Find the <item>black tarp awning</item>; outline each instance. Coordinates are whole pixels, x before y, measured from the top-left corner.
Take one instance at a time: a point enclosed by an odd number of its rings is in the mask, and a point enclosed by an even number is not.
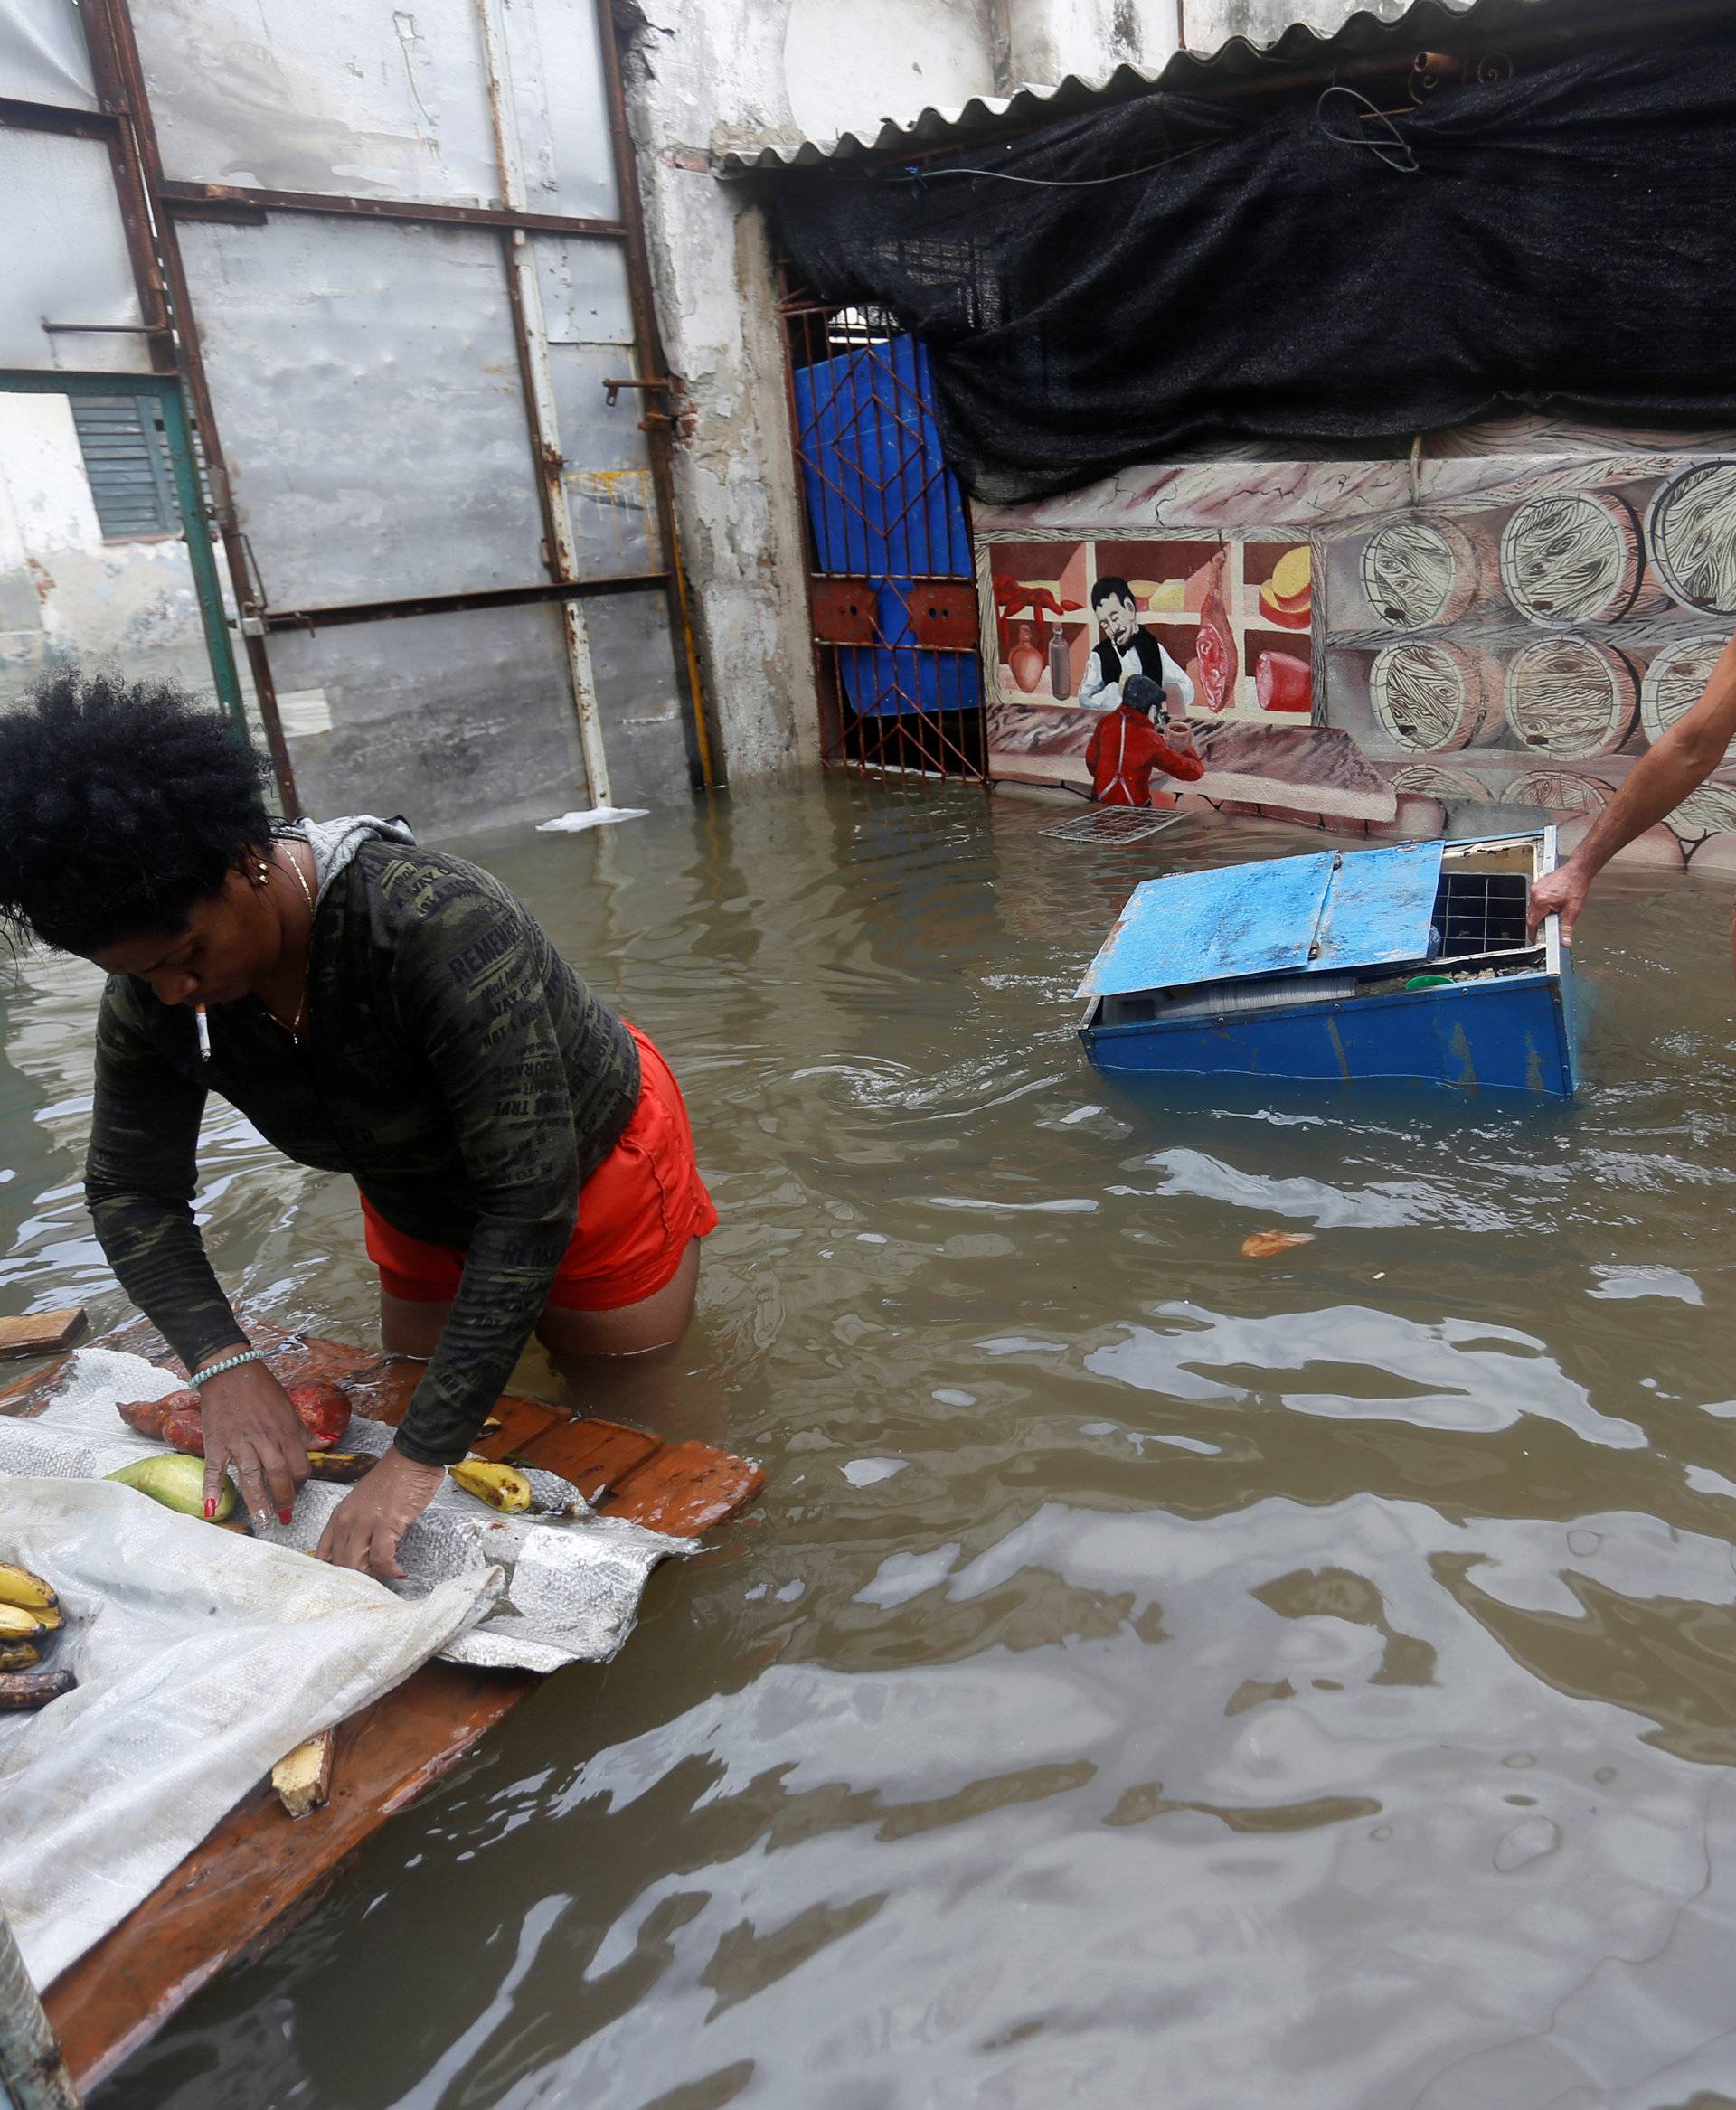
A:
[[[1527,408],[1640,425],[1736,423],[1736,293],[1731,269],[1736,184],[1736,10],[1717,20],[1520,63],[1511,78],[1445,86],[1416,110],[1381,119],[1348,88],[1270,99],[1188,95],[1164,86],[1001,142],[908,164],[830,159],[767,179],[781,241],[818,298],[886,306],[930,347],[939,418],[950,461],[979,498],[1023,499],[1227,438],[1354,443]],[[1501,6],[1537,20],[1537,0],[1481,0],[1473,16]]]

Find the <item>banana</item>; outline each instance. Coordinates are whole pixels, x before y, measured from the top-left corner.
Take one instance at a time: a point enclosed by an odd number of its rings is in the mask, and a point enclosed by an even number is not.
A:
[[[0,1645],[22,1642],[40,1646],[43,1640],[60,1623],[60,1614],[46,1615],[29,1611],[22,1607],[0,1604]]]
[[[58,1610],[59,1599],[54,1590],[40,1577],[19,1566],[0,1562],[0,1604],[7,1604],[40,1613]]]
[[[71,1672],[64,1670],[49,1671],[27,1670],[0,1675],[0,1710],[28,1710],[39,1708],[75,1689],[78,1681]]]
[[[371,1454],[327,1450],[307,1453],[310,1476],[314,1481],[330,1483],[354,1483],[364,1477],[377,1461]]]
[[[201,1459],[173,1451],[136,1461],[106,1475],[108,1480],[130,1486],[172,1510],[187,1516],[203,1516],[204,1464]],[[237,1497],[231,1482],[225,1476],[216,1509],[215,1522],[224,1522],[235,1509]]]
[[[532,1507],[533,1493],[530,1482],[522,1472],[509,1465],[470,1457],[449,1468],[449,1477],[460,1489],[505,1514],[520,1514]]]
[[[42,1661],[42,1650],[38,1645],[27,1641],[0,1642],[0,1673],[33,1668]]]

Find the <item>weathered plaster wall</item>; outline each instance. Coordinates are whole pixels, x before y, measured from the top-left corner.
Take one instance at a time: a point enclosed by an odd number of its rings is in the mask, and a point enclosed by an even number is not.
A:
[[[134,675],[172,680],[209,691],[210,674],[186,550],[178,537],[104,543],[66,398],[0,393],[0,703],[18,694],[44,665],[70,658],[117,661]]]
[[[709,172],[709,139],[728,111],[750,127],[778,104],[760,89],[781,80],[781,32],[788,9],[734,1],[697,8],[689,0],[646,0],[624,58],[665,359],[687,391],[676,460],[676,503],[704,674],[730,778],[739,781],[817,759],[817,712],[807,632],[801,529],[789,443],[771,263],[764,224],[739,190],[721,184]]]

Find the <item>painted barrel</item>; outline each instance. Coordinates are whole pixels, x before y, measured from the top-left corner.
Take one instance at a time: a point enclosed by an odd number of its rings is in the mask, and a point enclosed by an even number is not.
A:
[[[1540,639],[1519,651],[1508,669],[1505,689],[1505,717],[1522,744],[1561,758],[1585,758],[1618,752],[1633,735],[1638,719],[1639,681],[1634,664],[1617,649],[1579,637],[1561,636]]]
[[[1402,749],[1427,753],[1443,752],[1499,739],[1505,730],[1500,669],[1486,655],[1449,643],[1415,640],[1386,646],[1376,655],[1370,672],[1370,701],[1377,720],[1389,737]]]
[[[1481,778],[1467,770],[1426,762],[1409,764],[1395,772],[1391,787],[1399,796],[1434,799],[1445,805],[1470,802],[1490,803],[1491,789]]]
[[[1663,648],[1647,666],[1642,680],[1640,694],[1641,721],[1648,741],[1657,741],[1699,699],[1729,639],[1723,633],[1709,633]],[[1726,759],[1736,760],[1736,741],[1733,738]]]
[[[1395,521],[1375,532],[1363,550],[1361,570],[1363,589],[1377,623],[1392,629],[1420,630],[1454,623],[1465,614],[1477,596],[1483,579],[1482,559],[1469,534],[1451,521],[1417,516]]]
[[[1609,788],[1599,780],[1573,771],[1543,768],[1515,777],[1506,786],[1502,796],[1504,804],[1534,806],[1562,816],[1587,816],[1599,814],[1609,803]]]
[[[1720,461],[1696,465],[1668,479],[1655,494],[1646,516],[1646,539],[1659,577],[1670,595],[1683,605],[1723,616],[1736,615],[1736,463]]]
[[[1697,836],[1736,832],[1736,788],[1709,781],[1694,791],[1665,819],[1665,824],[1677,836]]]
[[[1502,582],[1514,608],[1529,623],[1550,629],[1617,620],[1635,609],[1646,577],[1645,549],[1637,513],[1623,496],[1611,493],[1578,491],[1534,497],[1520,505],[1511,517],[1501,537],[1499,562]]]

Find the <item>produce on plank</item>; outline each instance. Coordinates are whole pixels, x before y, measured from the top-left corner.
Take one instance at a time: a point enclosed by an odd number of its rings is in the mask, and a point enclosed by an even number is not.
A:
[[[175,1408],[164,1417],[159,1434],[160,1440],[166,1442],[176,1452],[200,1458],[204,1456],[203,1425],[197,1397],[193,1395],[193,1406]]]
[[[107,1479],[134,1488],[168,1508],[184,1515],[203,1517],[204,1469],[200,1460],[175,1451],[136,1461],[108,1474]],[[213,1521],[224,1522],[235,1509],[237,1497],[232,1484],[225,1475]]]
[[[198,1394],[189,1390],[183,1390],[148,1400],[118,1402],[118,1411],[127,1427],[142,1436],[157,1441],[163,1440],[164,1424],[167,1413],[189,1403],[196,1414],[198,1407]]]
[[[372,1454],[329,1451],[308,1451],[307,1455],[310,1476],[315,1481],[341,1484],[356,1482],[364,1477],[377,1461]]]
[[[59,1598],[52,1587],[42,1578],[16,1564],[0,1563],[0,1605],[10,1605],[39,1613],[55,1613],[58,1625]]]
[[[200,1394],[185,1388],[156,1400],[119,1404],[121,1418],[137,1434],[167,1444],[176,1451],[199,1458],[204,1455]],[[340,1443],[351,1418],[351,1407],[345,1395],[335,1385],[321,1382],[287,1387],[287,1395],[302,1426],[309,1452],[331,1452]]]
[[[0,1711],[24,1711],[38,1709],[74,1690],[77,1684],[76,1677],[67,1670],[24,1670],[0,1675]]]
[[[59,1611],[34,1611],[16,1606],[0,1604],[0,1644],[25,1643],[40,1649],[61,1623]]]
[[[329,1451],[336,1448],[348,1427],[352,1412],[348,1399],[336,1386],[323,1382],[288,1386],[288,1395],[307,1435],[309,1450]]]
[[[517,1514],[531,1509],[533,1491],[525,1474],[514,1466],[469,1457],[448,1468],[450,1478],[459,1488],[503,1513]]]

